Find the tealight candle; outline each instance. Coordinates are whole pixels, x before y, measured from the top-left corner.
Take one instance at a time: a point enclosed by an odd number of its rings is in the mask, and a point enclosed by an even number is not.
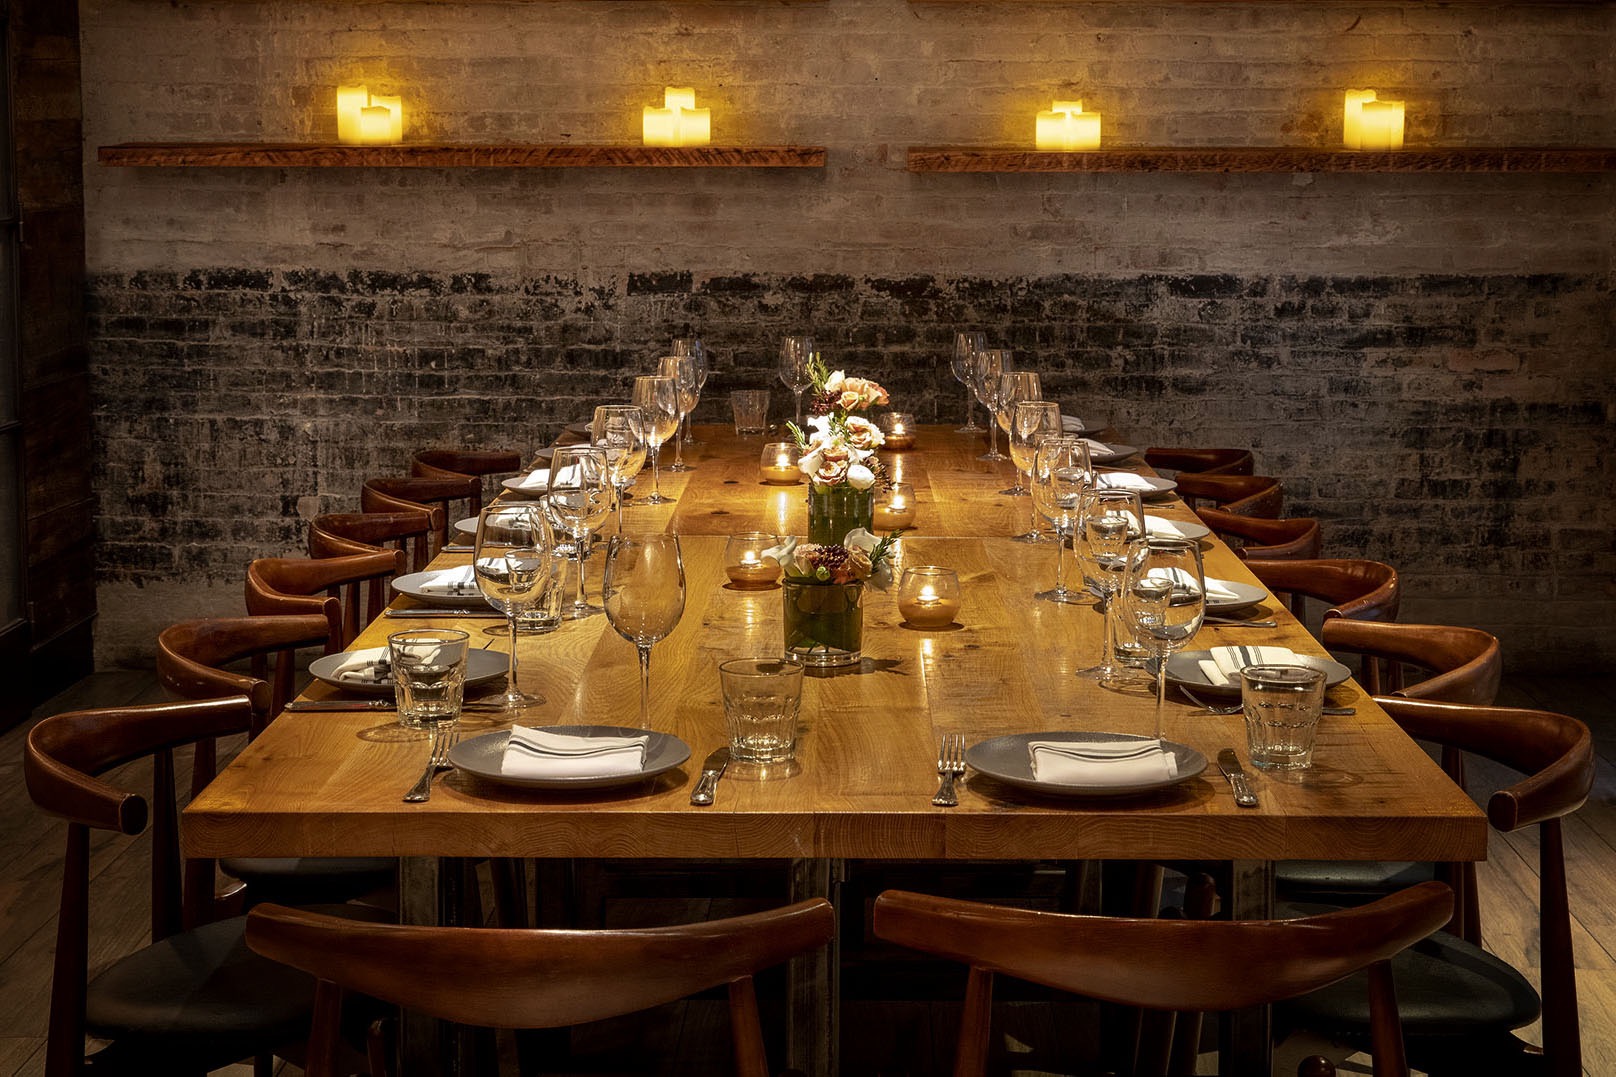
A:
[[[924,629],[942,629],[953,623],[960,610],[960,586],[957,574],[952,570],[936,566],[915,566],[905,570],[899,588],[898,609],[905,621],[912,627]]]
[[[709,144],[711,131],[710,109],[695,109],[695,92],[693,88],[677,87],[665,87],[662,107],[644,106],[642,120],[642,142],[648,146],[671,146],[704,145]]]
[[[915,422],[913,414],[898,412],[889,412],[881,417],[878,424],[883,434],[883,448],[899,451],[913,448],[915,441]]]
[[[764,551],[779,544],[777,536],[759,532],[745,532],[731,537],[727,542],[724,557],[724,569],[732,585],[738,589],[760,589],[772,587],[782,572],[779,563],[771,557],[762,556]]]
[[[795,484],[801,480],[801,473],[798,466],[798,448],[793,442],[777,442],[764,445],[760,459],[760,477],[764,483],[780,485]]]
[[[1083,111],[1083,101],[1060,101],[1056,100],[1050,111],[1037,112],[1035,124],[1035,145],[1038,150],[1067,151],[1095,150],[1101,147],[1101,114]]]
[[[915,519],[915,497],[913,487],[906,483],[892,483],[885,494],[873,507],[872,523],[877,532],[888,532],[912,527]]]

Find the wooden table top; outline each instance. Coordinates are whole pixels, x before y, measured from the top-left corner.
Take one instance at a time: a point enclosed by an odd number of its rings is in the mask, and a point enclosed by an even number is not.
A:
[[[901,563],[952,566],[965,584],[959,627],[930,633],[901,626],[893,591],[866,594],[863,664],[855,670],[805,680],[797,775],[764,783],[725,777],[710,808],[687,803],[703,757],[726,739],[716,665],[727,658],[779,652],[781,592],[730,590],[720,567],[725,535],[746,529],[805,532],[804,487],[763,487],[756,476],[760,440],[741,441],[717,427],[696,430],[703,442],[684,451],[689,473],[662,473],[669,506],[628,505],[627,530],[676,530],[684,552],[688,597],[680,626],[652,653],[652,724],[690,744],[691,761],[655,779],[616,790],[558,793],[506,789],[458,772],[442,776],[425,805],[400,801],[425,762],[425,740],[375,713],[293,712],[280,717],[185,810],[185,843],[191,856],[370,855],[425,856],[976,859],[1483,859],[1487,828],[1481,811],[1351,681],[1330,692],[1330,703],[1357,707],[1355,716],[1323,719],[1312,773],[1296,783],[1257,774],[1258,809],[1237,809],[1214,761],[1203,775],[1162,791],[1132,798],[1062,799],[1026,793],[973,773],[961,784],[958,808],[932,807],[938,735],[959,731],[972,743],[1003,734],[1059,730],[1152,731],[1153,697],[1102,689],[1073,671],[1094,664],[1101,646],[1101,619],[1093,608],[1032,600],[1053,582],[1055,547],[1003,538],[1027,527],[1029,499],[1000,496],[1011,472],[975,461],[983,445],[941,427],[924,427],[916,451],[884,455],[918,493],[917,529],[900,540]],[[638,724],[635,648],[596,615],[542,636],[520,636],[520,683],[549,699],[525,714],[523,724]],[[1221,746],[1246,751],[1241,717],[1211,715],[1170,697],[1164,733],[1213,759]],[[1274,642],[1308,654],[1324,652],[1272,599],[1263,611],[1281,622],[1276,630],[1205,628],[1191,646]],[[1229,549],[1213,540],[1205,551],[1208,575],[1255,583]],[[369,628],[355,646],[377,646],[399,628],[452,622],[384,618]],[[464,621],[477,644],[508,648],[502,620]],[[508,725],[468,713],[463,738]],[[1175,501],[1148,506],[1150,513],[1187,520],[1189,510]],[[601,558],[590,561],[588,581],[598,597]],[[316,683],[311,698],[333,694]]]

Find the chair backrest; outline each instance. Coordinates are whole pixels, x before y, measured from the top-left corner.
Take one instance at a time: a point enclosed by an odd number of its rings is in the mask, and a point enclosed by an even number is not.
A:
[[[412,458],[412,477],[446,477],[483,476],[516,472],[522,469],[522,457],[514,451],[494,450],[447,449],[418,451]]]
[[[255,736],[277,715],[294,693],[296,650],[328,645],[331,627],[324,613],[200,619],[173,624],[158,633],[156,667],[159,683],[177,698],[195,700],[244,695],[252,701],[254,719],[251,734]],[[245,660],[249,663],[247,672],[225,668]]]
[[[1483,630],[1464,627],[1368,621],[1334,618],[1323,622],[1321,640],[1327,650],[1352,652],[1364,656],[1363,679],[1371,694],[1393,693],[1406,697],[1456,703],[1487,705],[1494,703],[1501,679],[1502,659],[1498,639]],[[1434,674],[1416,683],[1405,685],[1404,666],[1411,666]]]
[[[1230,545],[1241,559],[1279,560],[1284,559],[1318,559],[1322,553],[1322,533],[1318,519],[1307,517],[1276,519],[1234,514],[1209,506],[1195,509],[1199,518]]]
[[[217,737],[245,732],[253,720],[252,702],[244,695],[211,700],[69,712],[44,718],[29,732],[22,761],[26,786],[35,806],[68,822],[52,984],[46,1067],[52,1075],[83,1071],[89,943],[90,830],[105,830],[131,836],[141,834],[150,818],[152,834],[151,936],[154,942],[201,922],[211,905],[213,862],[197,862],[182,873],[174,750],[187,744],[211,743]],[[150,801],[102,781],[99,776],[111,768],[149,756],[153,759],[153,793]],[[193,787],[212,779],[213,753],[199,753],[193,760]]]
[[[1144,458],[1152,468],[1170,470],[1184,474],[1211,474],[1252,475],[1255,471],[1253,454],[1247,449],[1222,448],[1153,447],[1145,450]]]
[[[955,1068],[956,1077],[985,1073],[989,1038],[993,974],[1001,973],[1096,999],[1164,1011],[1223,1011],[1261,1005],[1302,994],[1369,967],[1371,1007],[1377,1017],[1374,1049],[1377,1073],[1407,1073],[1387,961],[1402,949],[1438,929],[1450,916],[1453,892],[1443,883],[1424,883],[1358,908],[1289,921],[1210,921],[1100,917],[1024,910],[898,891],[886,891],[875,901],[873,927],[879,938],[965,963],[970,969]]]
[[[1299,595],[1330,603],[1323,615],[1324,619],[1340,618],[1381,621],[1396,621],[1400,604],[1400,589],[1397,572],[1392,566],[1376,561],[1356,559],[1261,560],[1253,558],[1246,561],[1246,565],[1261,582],[1272,591],[1292,595],[1294,608],[1300,615]]]
[[[1177,493],[1194,507],[1200,507],[1204,501],[1235,515],[1278,518],[1283,510],[1283,486],[1279,479],[1269,476],[1222,474],[1181,474],[1176,477]]]
[[[376,552],[387,548],[405,551],[411,572],[423,572],[431,561],[435,524],[431,511],[416,511],[377,513],[336,513],[317,516],[309,525],[308,554],[317,559]]]
[[[369,995],[409,1010],[465,1024],[506,1028],[556,1028],[631,1013],[722,985],[728,985],[737,1074],[747,1077],[768,1075],[752,982],[754,973],[826,944],[834,934],[834,911],[828,902],[818,899],[767,912],[704,923],[657,928],[604,931],[444,928],[357,923],[303,910],[264,904],[250,912],[247,943],[260,954],[315,975],[324,990],[331,985]],[[317,1001],[308,1072],[314,1077],[332,1072],[330,1049],[336,1046],[335,1014]]]
[[[1592,736],[1587,726],[1577,719],[1551,712],[1515,708],[1475,706],[1380,696],[1374,700],[1411,736],[1488,758],[1525,775],[1521,781],[1492,793],[1486,807],[1491,826],[1506,834],[1534,824],[1539,827],[1539,917],[1543,1052],[1550,1074],[1582,1074],[1580,1030],[1561,820],[1582,806],[1591,791],[1596,772]],[[1462,936],[1480,946],[1482,936],[1473,864],[1449,865],[1459,882],[1457,897]]]
[[[448,542],[449,524],[455,517],[450,513],[455,502],[465,502],[465,515],[474,516],[480,512],[482,504],[482,486],[480,477],[455,474],[436,477],[377,477],[366,480],[361,490],[361,512],[428,511],[434,513],[435,546],[433,552]]]
[[[387,583],[404,570],[405,554],[397,549],[321,559],[283,558],[259,558],[249,564],[246,576],[245,599],[248,615],[319,614],[326,617],[330,628],[327,653],[335,653],[347,647],[374,618],[380,615],[388,602]]]

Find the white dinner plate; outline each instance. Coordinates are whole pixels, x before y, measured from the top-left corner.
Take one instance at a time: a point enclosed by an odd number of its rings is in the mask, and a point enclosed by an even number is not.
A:
[[[1062,413],[1063,433],[1068,436],[1075,435],[1083,435],[1091,437],[1100,430],[1106,429],[1109,425],[1109,421],[1074,416]]]
[[[1097,465],[1107,465],[1116,463],[1137,454],[1139,450],[1132,446],[1099,442],[1089,437],[1088,440],[1094,445],[1103,445],[1106,452],[1097,452],[1091,447],[1090,452],[1091,462]]]
[[[684,763],[690,756],[690,747],[677,736],[643,729],[593,725],[543,726],[546,731],[567,735],[589,737],[648,737],[645,760],[642,771],[627,774],[589,775],[549,778],[509,776],[502,772],[503,754],[510,735],[508,730],[489,733],[457,744],[450,752],[450,762],[458,768],[490,782],[525,788],[560,790],[605,788],[635,783],[668,771]]]
[[[570,424],[564,428],[569,433],[587,438],[592,436],[592,422],[579,422]]]
[[[508,492],[522,498],[534,498],[541,497],[547,492],[549,477],[549,467],[543,467],[528,473],[503,479],[500,484]]]
[[[1211,529],[1197,521],[1186,521],[1172,520],[1147,514],[1145,518],[1148,534],[1163,537],[1179,537],[1195,540],[1205,538],[1211,534]],[[475,520],[473,520],[473,532],[475,529]]]
[[[391,696],[395,690],[390,671],[385,678],[372,681],[341,680],[336,675],[337,667],[357,656],[373,653],[379,659],[387,654],[386,647],[348,653],[322,656],[309,664],[309,672],[317,679],[340,690],[362,694]],[[502,679],[508,671],[509,659],[505,653],[482,649],[474,649],[467,652],[467,669],[466,686],[471,687]]]
[[[1207,766],[1207,759],[1200,751],[1175,742],[1163,741],[1162,747],[1173,754],[1177,763],[1177,774],[1173,778],[1137,784],[1117,785],[1069,784],[1037,780],[1032,773],[1029,741],[1049,741],[1079,744],[1099,741],[1112,742],[1123,740],[1154,741],[1151,737],[1090,731],[1061,731],[1000,736],[968,747],[965,757],[967,764],[974,769],[1009,785],[1050,796],[1071,797],[1106,797],[1132,795],[1170,787],[1198,776]]]
[[[1099,472],[1097,476],[1098,485],[1103,488],[1137,489],[1143,501],[1150,501],[1165,498],[1177,489],[1176,481],[1157,477],[1135,475],[1130,472]],[[1129,475],[1126,486],[1113,476]]]
[[[1206,605],[1207,612],[1222,615],[1247,609],[1263,602],[1269,595],[1263,587],[1238,582],[1211,578],[1207,583],[1231,592],[1235,597],[1231,598],[1220,597],[1208,594]]]
[[[455,521],[452,526],[455,533],[451,540],[463,539],[466,544],[474,543],[479,523],[479,517],[474,516]]]
[[[420,589],[438,570],[430,572],[413,573],[395,578],[392,582],[393,589],[398,593],[409,597],[425,605],[443,608],[461,608],[478,609],[490,605],[474,582],[459,593],[447,593],[440,591],[424,591]]]
[[[1211,682],[1200,668],[1199,662],[1211,660],[1210,650],[1181,651],[1169,657],[1165,678],[1169,684],[1184,686],[1197,693],[1238,699],[1242,693],[1238,679],[1227,685],[1218,685]],[[1347,667],[1328,658],[1298,654],[1290,664],[1304,665],[1324,671],[1326,680],[1326,688],[1332,688],[1348,680],[1352,673]],[[1155,668],[1153,659],[1148,665],[1153,673]]]

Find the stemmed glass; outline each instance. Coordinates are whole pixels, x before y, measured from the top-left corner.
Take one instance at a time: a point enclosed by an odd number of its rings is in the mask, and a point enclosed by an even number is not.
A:
[[[1101,663],[1079,672],[1095,676],[1102,686],[1110,688],[1122,687],[1135,682],[1136,678],[1116,662],[1116,634],[1113,601],[1121,588],[1130,542],[1145,534],[1142,503],[1137,491],[1087,487],[1080,493],[1074,549],[1086,580],[1101,597],[1101,610],[1105,618],[1104,641]]]
[[[1146,535],[1134,540],[1129,547],[1122,587],[1122,609],[1134,637],[1156,660],[1155,738],[1161,741],[1168,658],[1186,645],[1202,627],[1205,611],[1205,582],[1199,542],[1190,539]]]
[[[644,501],[648,504],[670,504],[674,499],[660,495],[658,466],[660,448],[676,431],[679,418],[679,390],[675,378],[659,376],[637,376],[634,381],[632,402],[642,410],[644,439],[651,459],[653,471],[653,492]]]
[[[511,642],[507,691],[503,701],[512,713],[529,705],[545,703],[543,695],[524,693],[518,687],[517,622],[519,615],[539,601],[554,572],[552,532],[537,505],[495,505],[480,512],[473,556],[474,573],[478,587],[489,603],[506,614]]]
[[[609,541],[603,586],[603,601],[608,619],[618,634],[636,645],[641,678],[641,728],[650,728],[650,659],[652,645],[670,634],[682,616],[685,599],[685,578],[678,536],[666,533],[616,534]]]
[[[1002,493],[1012,496],[1028,495],[1029,489],[1021,485],[1022,475],[1026,474],[1028,486],[1032,483],[1031,473],[1038,445],[1047,437],[1058,436],[1062,433],[1059,403],[1037,400],[1026,400],[1013,405],[1013,413],[1009,434],[1010,455],[1017,472],[1016,481],[1012,487]],[[1036,542],[1044,540],[1037,527],[1036,506],[1029,510],[1030,519],[1029,531],[1013,537],[1015,541]]]
[[[1057,548],[1056,582],[1053,589],[1036,593],[1034,598],[1059,603],[1078,603],[1086,599],[1087,592],[1073,592],[1066,587],[1064,553],[1078,522],[1081,493],[1092,483],[1092,465],[1086,441],[1080,438],[1046,435],[1038,442],[1030,475],[1033,502],[1039,514],[1050,522],[1056,534]]]
[[[592,444],[604,450],[617,496],[615,500],[616,531],[622,531],[623,502],[645,462],[646,450],[643,413],[637,405],[602,405],[596,407],[592,421],[591,438]]]
[[[699,392],[694,360],[690,357],[670,355],[659,358],[657,375],[674,378],[678,388],[678,422],[682,424],[697,404]],[[679,472],[690,470],[682,461],[683,438],[678,437],[677,429],[672,440],[676,447],[676,460],[670,467],[670,471]]]
[[[563,609],[561,616],[566,619],[580,619],[600,612],[600,607],[590,605],[585,598],[585,566],[592,533],[605,519],[609,512],[613,495],[612,472],[605,449],[590,445],[556,447],[552,456],[550,481],[544,504],[552,527],[569,535],[577,552],[577,586],[574,601]]]
[[[687,356],[694,362],[696,379],[696,396],[698,400],[708,378],[710,370],[708,356],[701,341],[696,338],[677,338],[672,341],[670,355]],[[686,415],[683,441],[688,444],[695,444],[696,440],[693,436],[693,425]]]
[[[1017,406],[1021,403],[1042,400],[1040,377],[1035,371],[1007,371],[999,375],[999,383],[992,414],[996,429],[1006,432],[1008,442],[1013,431],[1013,422]],[[1019,469],[1017,479],[1009,488],[999,491],[1000,495],[1019,496],[1026,492],[1019,484]]]
[[[805,336],[787,336],[782,343],[779,360],[779,378],[795,395],[796,401],[795,424],[800,430],[803,424],[802,392],[813,384],[811,369],[812,363],[818,354],[812,338]]]
[[[998,425],[992,419],[996,406],[1001,374],[1012,367],[1010,353],[1002,349],[982,349],[976,353],[976,358],[972,373],[972,389],[975,396],[989,411],[990,450],[978,457],[980,461],[997,462],[1007,458],[997,450],[997,439]]]
[[[974,423],[974,392],[973,387],[974,366],[978,353],[986,349],[986,337],[984,333],[963,331],[955,333],[951,365],[952,373],[965,388],[965,423],[954,432],[969,434],[981,432],[983,428]]]

